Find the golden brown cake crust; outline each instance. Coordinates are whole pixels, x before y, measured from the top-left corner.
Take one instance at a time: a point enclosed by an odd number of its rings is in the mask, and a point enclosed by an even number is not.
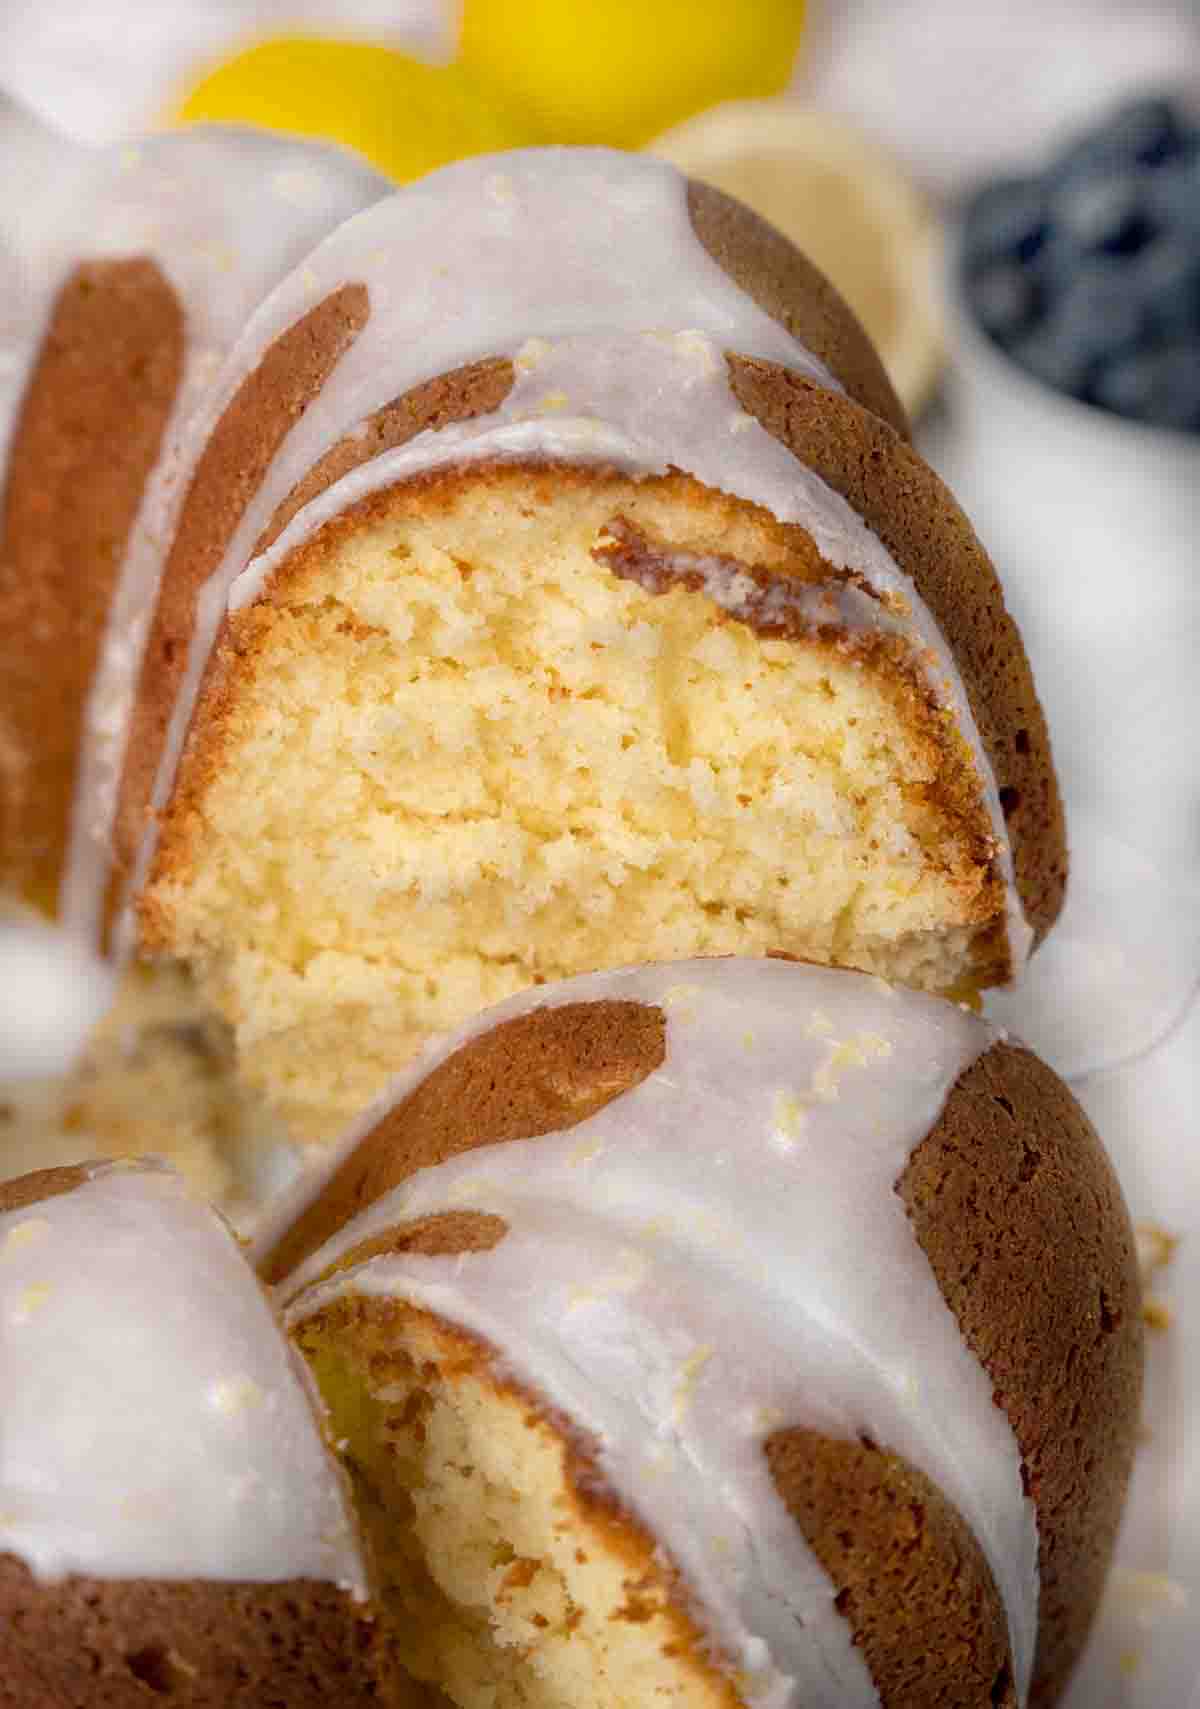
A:
[[[901,1458],[865,1442],[838,1441],[797,1427],[774,1434],[765,1445],[775,1487],[832,1581],[839,1586],[837,1606],[852,1627],[886,1709],[1017,1709],[1009,1659],[1004,1608],[978,1543],[959,1515],[934,1484]]]
[[[283,438],[318,393],[335,364],[366,323],[368,311],[366,288],[349,284],[325,300],[275,341],[258,367],[248,376],[220,421],[201,458],[184,502],[151,627],[130,725],[114,837],[118,872],[127,876],[138,849],[172,707],[185,670],[199,591],[217,564]]]
[[[13,1556],[0,1554],[0,1704],[5,1709],[143,1709],[162,1698],[183,1709],[325,1709],[423,1702],[404,1693],[386,1700],[377,1693],[373,1677],[371,1626],[347,1594],[333,1586],[307,1581],[277,1584],[95,1580],[79,1576],[40,1584]]]
[[[832,372],[855,403],[883,419],[903,437],[909,437],[908,421],[875,348],[854,314],[825,276],[782,234],[746,206],[710,185],[689,181],[688,204],[693,230],[714,261],[761,309],[783,325],[793,337]]]
[[[607,1001],[569,1004],[525,1014],[493,1027],[440,1064],[364,1138],[326,1185],[321,1197],[295,1222],[260,1265],[265,1281],[280,1281],[347,1222],[418,1169],[437,1164],[467,1149],[572,1127],[639,1083],[663,1063],[665,1051],[665,1018],[660,1011],[637,1002]],[[463,1131],[464,1112],[470,1110],[470,1136]]]
[[[63,1166],[29,1173],[0,1183],[0,1216],[37,1204],[47,1199],[66,1194],[85,1184],[89,1177],[88,1168],[81,1166]]]
[[[915,1151],[896,1187],[963,1336],[988,1373],[1022,1451],[1027,1490],[1039,1512],[1041,1592],[1033,1704],[1054,1704],[1086,1635],[1103,1586],[1129,1476],[1140,1404],[1142,1344],[1139,1280],[1132,1229],[1116,1177],[1092,1127],[1066,1086],[1029,1051],[1000,1041],[954,1084],[938,1121]],[[337,1172],[330,1189],[267,1256],[266,1275],[276,1280],[345,1224],[359,1209],[418,1169],[475,1146],[566,1128],[639,1083],[663,1061],[662,1011],[646,1004],[585,1003],[535,1010],[475,1038],[441,1065],[373,1130]],[[891,1544],[898,1558],[878,1563],[873,1578],[854,1554],[829,1547],[826,1564],[875,1648],[891,1633],[900,1653],[888,1664],[872,1653],[872,1664],[903,1678],[928,1636],[899,1625],[889,1598],[913,1536],[900,1497],[912,1470],[837,1450],[836,1474],[876,1516],[892,1508],[902,1520]],[[784,1430],[776,1464],[788,1467],[789,1504],[820,1483],[819,1465],[801,1473],[802,1458],[811,1448],[823,1464],[831,1453],[808,1433]],[[979,1569],[967,1565],[958,1531],[922,1539],[951,1575],[954,1561],[975,1576],[955,1607],[987,1617]],[[981,1627],[967,1643],[985,1675],[997,1652]],[[624,1016],[640,1008],[646,1011],[623,1039]],[[933,1507],[925,1506],[925,1525],[941,1529]]]
[[[511,389],[515,375],[511,361],[495,357],[445,373],[395,400],[367,418],[363,431],[339,440],[293,488],[256,544],[255,553],[266,550],[302,507],[357,467],[403,445],[424,431],[437,429],[497,410]]]
[[[1141,1290],[1133,1231],[1118,1182],[1092,1125],[1066,1086],[1032,1052],[999,1042],[959,1078],[938,1121],[897,1185],[919,1240],[968,1344],[987,1370],[1022,1451],[1027,1491],[1037,1505],[1040,1539],[1040,1630],[1032,1704],[1054,1703],[1080,1650],[1101,1594],[1128,1483],[1140,1405],[1142,1366]]]
[[[1028,920],[1040,940],[1061,910],[1068,870],[1065,822],[1045,721],[1021,638],[1006,609],[996,573],[960,507],[924,461],[889,426],[846,401],[775,365],[732,356],[730,365],[735,395],[769,432],[848,501],[907,573],[947,639],[963,681],[996,782],[1011,840],[1017,887]]]
[[[185,330],[182,309],[170,284],[152,260],[85,262],[68,278],[56,300],[14,433],[0,519],[0,847],[0,885],[49,910],[54,907],[68,842],[84,709],[123,553],[182,375]]]

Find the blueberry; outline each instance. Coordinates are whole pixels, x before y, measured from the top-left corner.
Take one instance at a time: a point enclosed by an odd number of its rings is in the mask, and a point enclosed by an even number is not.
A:
[[[1052,222],[1068,242],[1085,254],[1129,255],[1141,251],[1156,233],[1154,214],[1148,203],[1145,175],[1129,170],[1096,175],[1061,185],[1052,197],[1050,207]]]
[[[1189,231],[1196,242],[1200,244],[1200,137],[1191,137],[1176,157],[1149,177],[1146,192],[1147,207],[1157,226]]]
[[[1040,183],[1027,179],[1005,179],[989,184],[975,195],[967,211],[964,227],[964,261],[969,271],[1000,260],[1028,262],[1039,252],[1048,234],[1046,195]]]
[[[962,254],[965,292],[980,326],[1036,376],[1059,390],[1144,420],[1191,428],[1200,408],[1200,133],[1168,99],[1153,97],[1129,102],[1072,144],[1041,178],[1004,179],[979,192],[966,213]]]
[[[1160,97],[1145,97],[1123,104],[1102,123],[1082,135],[1063,152],[1053,167],[1052,176],[1061,185],[1117,170],[1160,167],[1175,157],[1183,146],[1188,132],[1171,100]]]
[[[1145,305],[1129,287],[1128,269],[1118,263],[1093,261],[1079,269],[1057,298],[1051,310],[1051,324],[1055,335],[1098,357],[1115,356],[1131,349],[1142,341],[1148,329],[1148,314]]]
[[[1200,340],[1165,344],[1131,354],[1104,365],[1096,376],[1093,389],[1095,401],[1120,414],[1154,425],[1200,433]]]
[[[1094,367],[1093,362],[1074,348],[1059,341],[1045,328],[1039,328],[1031,336],[1012,346],[1011,354],[1023,368],[1054,390],[1080,398],[1086,398]]]
[[[978,270],[967,278],[967,295],[975,317],[986,332],[1001,344],[1007,344],[1027,329],[1040,313],[1041,295],[1038,283],[1028,270],[1014,261],[997,261]]]
[[[1102,133],[1117,156],[1131,160],[1140,165],[1155,167],[1172,157],[1182,142],[1185,133],[1180,113],[1172,101],[1163,96],[1137,98],[1120,106],[1102,127]]]
[[[1052,302],[1070,283],[1082,267],[1095,264],[1095,258],[1088,256],[1062,228],[1052,228],[1046,241],[1038,253],[1027,265],[1027,270],[1038,280],[1045,302]]]
[[[1147,333],[1147,313],[1135,294],[1129,292],[1122,265],[1108,261],[1094,261],[1080,268],[1049,305],[1043,323],[1013,347],[1014,357],[1044,382],[1083,400],[1090,396],[1092,380],[1102,364],[1137,349]]]
[[[1161,339],[1174,339],[1200,332],[1200,233],[1190,238],[1180,233],[1171,233],[1158,238],[1130,264],[1130,288],[1144,307],[1149,325]]]

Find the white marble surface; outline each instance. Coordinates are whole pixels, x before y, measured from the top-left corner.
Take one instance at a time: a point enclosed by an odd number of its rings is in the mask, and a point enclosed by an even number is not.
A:
[[[1152,1339],[1145,1443],[1103,1620],[1070,1693],[1068,1709],[1200,1709],[1200,1305],[1200,1008],[1193,996],[1200,956],[1200,451],[1115,425],[1044,396],[1000,368],[958,327],[945,407],[922,428],[922,447],[955,488],[994,555],[1036,665],[1070,809],[1077,884],[1059,941],[1012,1018],[1065,1069],[1115,1157],[1135,1217],[1163,1225],[1182,1239],[1155,1292],[1175,1309],[1171,1330]],[[811,0],[813,62],[799,81],[865,122],[907,157],[928,184],[951,193],[977,172],[1020,159],[1129,81],[1195,74],[1197,6],[1189,0]],[[87,9],[10,0],[0,10],[0,81],[83,137],[108,138],[153,118],[192,61],[283,15],[383,32],[431,49],[446,42],[445,16],[436,0],[346,0],[341,6],[236,0],[168,7],[155,0],[92,0]]]

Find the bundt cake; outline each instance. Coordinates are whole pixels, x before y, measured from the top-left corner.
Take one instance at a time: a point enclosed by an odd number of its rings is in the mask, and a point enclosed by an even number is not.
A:
[[[159,1167],[110,1165],[38,1173],[0,1187],[0,1699],[8,1709],[141,1709],[158,1696],[205,1709],[296,1709],[380,1705],[365,1561],[341,1473],[326,1447],[307,1375],[287,1346],[264,1292],[220,1219],[187,1195],[179,1177]]]
[[[964,994],[1009,976],[1059,907],[1065,868],[1062,819],[1043,721],[1019,639],[969,524],[906,440],[903,418],[871,348],[843,305],[789,244],[738,205],[648,158],[591,150],[535,150],[462,163],[406,188],[340,227],[261,305],[185,432],[177,520],[139,674],[135,652],[100,700],[131,711],[115,821],[103,781],[112,744],[96,705],[75,819],[73,907],[84,921],[102,914],[112,841],[146,954],[179,960],[197,973],[205,1001],[234,1026],[241,1070],[298,1132],[324,1135],[361,1110],[406,1053],[488,1003],[548,979],[649,958],[772,951],[861,967],[921,987]]]
[[[863,974],[772,959],[705,959],[584,976],[521,995],[477,1018],[400,1077],[315,1184],[281,1208],[256,1254],[327,1401],[379,1576],[380,1611],[408,1665],[463,1709],[572,1709],[637,1704],[971,1709],[1057,1702],[1098,1602],[1126,1487],[1139,1411],[1141,1330],[1135,1244],[1119,1188],[1092,1128],[1064,1085],[1036,1058],[965,1008]]]

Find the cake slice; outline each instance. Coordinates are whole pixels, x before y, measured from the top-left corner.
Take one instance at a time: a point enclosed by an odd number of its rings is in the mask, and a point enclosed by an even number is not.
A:
[[[132,712],[115,843],[135,896],[143,951],[184,961],[234,1029],[242,1071],[299,1134],[324,1135],[362,1108],[398,1061],[484,1005],[537,983],[646,958],[775,953],[858,967],[926,989],[967,995],[1012,976],[1059,908],[1066,869],[1062,817],[1044,723],[1023,652],[991,567],[957,506],[907,443],[903,419],[867,342],[842,304],[789,245],[744,209],[652,160],[591,150],[539,150],[468,162],[405,189],[335,232],[262,307],[231,360],[176,534]],[[279,448],[250,483],[243,462],[259,440]]]

